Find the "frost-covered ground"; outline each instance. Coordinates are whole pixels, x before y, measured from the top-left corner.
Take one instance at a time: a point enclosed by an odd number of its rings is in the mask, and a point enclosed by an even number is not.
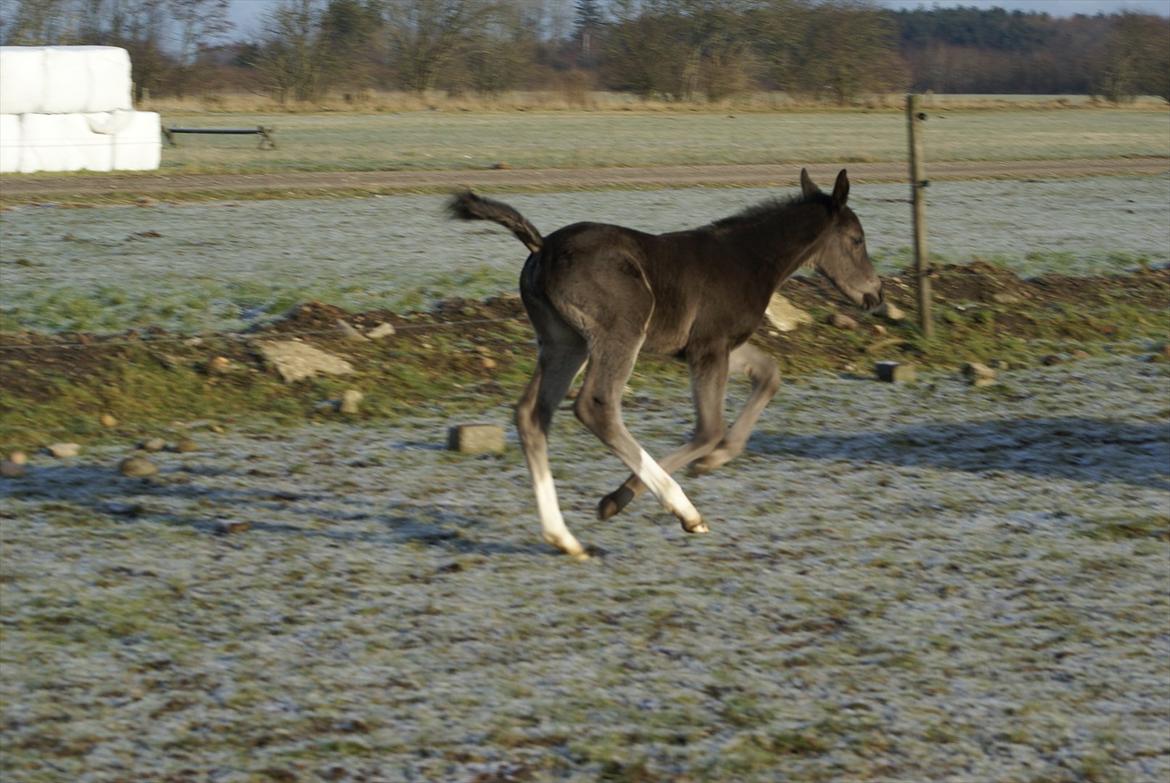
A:
[[[481,297],[513,290],[526,252],[507,232],[494,226],[452,223],[444,218],[441,196],[396,196],[375,198],[293,201],[256,201],[81,209],[21,208],[0,214],[1,328],[72,329],[118,331],[137,325],[199,331],[236,329],[255,319],[278,315],[295,303],[315,299],[353,309],[425,307],[437,296]],[[964,263],[976,257],[1000,260],[1022,277],[1045,273],[1106,274],[1128,271],[1141,262],[1170,264],[1170,177],[1111,178],[1060,181],[936,182],[930,187],[927,217],[934,258]],[[792,190],[690,188],[650,191],[512,194],[506,197],[545,232],[581,220],[610,221],[657,233],[700,225],[767,198],[789,194]],[[909,263],[910,215],[906,185],[854,185],[850,199],[866,229],[869,248],[883,274],[897,271]]]
[[[460,458],[441,449],[448,422],[423,412],[397,426],[322,425],[289,432],[196,433],[200,452],[157,455],[163,472],[150,481],[118,478],[114,466],[128,449],[96,448],[69,462],[35,456],[29,477],[2,483],[2,770],[5,781],[479,781],[544,780],[893,781],[1165,781],[1170,774],[1170,380],[1165,366],[1122,357],[1006,374],[1000,386],[978,390],[941,374],[906,387],[825,375],[788,383],[769,409],[745,456],[713,476],[680,480],[711,524],[711,535],[690,537],[645,497],[607,524],[591,520],[594,503],[625,474],[567,414],[554,427],[553,462],[569,526],[605,555],[577,565],[540,544],[527,473],[513,441],[503,457]],[[673,399],[630,397],[626,419],[652,454],[671,449],[689,424],[682,390]],[[226,522],[251,523],[243,532],[215,533]],[[506,422],[503,407],[484,411],[482,420]]]

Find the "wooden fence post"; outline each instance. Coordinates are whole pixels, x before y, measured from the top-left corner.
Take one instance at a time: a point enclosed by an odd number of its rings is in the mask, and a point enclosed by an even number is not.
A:
[[[921,126],[926,119],[926,114],[920,110],[920,96],[908,93],[906,105],[909,139],[909,174],[911,182],[915,265],[920,328],[925,338],[933,337],[933,321],[931,311],[931,301],[930,266],[927,251],[927,239],[925,215],[924,190],[929,184],[925,177],[923,146]]]

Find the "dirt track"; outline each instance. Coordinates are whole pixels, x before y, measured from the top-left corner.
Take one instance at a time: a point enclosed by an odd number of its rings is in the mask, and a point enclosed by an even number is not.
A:
[[[315,191],[362,191],[388,193],[442,190],[463,185],[524,190],[563,190],[614,187],[670,187],[708,185],[739,186],[795,185],[800,165],[796,164],[629,167],[624,168],[330,172],[293,172],[274,174],[132,174],[57,177],[9,175],[0,178],[0,197],[9,199],[33,196],[55,197],[106,194],[180,194],[270,192],[288,191],[299,195]],[[939,180],[1056,178],[1117,175],[1155,175],[1170,172],[1170,158],[1151,157],[1101,160],[1079,159],[1034,161],[954,161],[927,163],[928,177]],[[906,166],[903,162],[846,163],[855,182],[899,181],[906,177]],[[830,179],[841,164],[809,164],[813,178]]]

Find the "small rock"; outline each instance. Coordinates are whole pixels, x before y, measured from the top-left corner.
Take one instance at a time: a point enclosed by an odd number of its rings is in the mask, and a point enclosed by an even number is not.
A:
[[[16,478],[24,476],[27,471],[27,466],[22,463],[17,463],[9,459],[0,462],[0,476],[7,478]]]
[[[1071,358],[1074,360],[1083,360],[1091,358],[1091,354],[1086,351],[1079,349],[1072,351]]]
[[[164,439],[155,437],[156,438],[150,438],[142,442],[139,447],[143,450],[149,452],[158,452],[162,451],[166,448],[167,444]]]
[[[153,207],[157,206],[159,202],[155,199],[146,196],[142,196],[135,199],[135,204],[140,207]]]
[[[348,389],[343,394],[338,409],[342,414],[358,414],[359,406],[365,396],[360,391],[353,389]]]
[[[228,535],[241,533],[250,529],[250,523],[246,521],[236,520],[225,520],[217,522],[215,528],[215,532],[220,535]]]
[[[366,336],[371,339],[381,339],[395,334],[396,330],[392,324],[384,322],[375,327],[366,333]]]
[[[485,424],[469,424],[450,427],[448,435],[448,449],[466,454],[499,453],[505,451],[505,438],[503,428],[495,425]]]
[[[80,452],[80,445],[76,443],[63,442],[52,444],[46,447],[46,451],[52,456],[56,458],[65,458],[78,456]]]
[[[343,319],[338,319],[337,324],[338,328],[344,338],[350,340],[357,342],[364,342],[369,339],[356,328]]]
[[[1014,294],[1001,292],[992,295],[992,301],[998,304],[1017,304],[1022,301],[1020,297]]]
[[[225,374],[231,371],[231,364],[230,360],[222,356],[216,356],[208,361],[206,366],[208,374]]]
[[[290,383],[322,374],[340,375],[354,372],[353,366],[343,359],[300,342],[292,341],[266,341],[258,344],[259,351],[266,362],[274,367],[284,382]]]
[[[888,320],[896,322],[904,320],[906,316],[902,310],[889,301],[885,301],[873,311],[873,314],[886,318]]]
[[[10,452],[8,459],[11,462],[18,465],[25,465],[28,461],[27,455],[22,451],[17,450]]]
[[[222,425],[216,424],[212,424],[207,428],[212,432],[218,434],[223,434],[227,431]]]
[[[813,317],[808,313],[798,308],[780,294],[773,294],[765,312],[765,317],[777,332],[788,332],[793,331],[803,324],[813,324]]]
[[[490,357],[483,357],[481,360],[481,366],[486,370],[494,370],[497,366],[497,362]]]
[[[844,330],[855,330],[858,326],[858,322],[850,316],[840,313],[833,313],[828,320],[829,324],[836,328]]]
[[[886,327],[880,324],[871,324],[870,329],[871,333],[875,336],[885,336],[889,333]]]
[[[492,168],[495,170],[510,170],[512,167],[508,162],[500,161],[493,164]]]
[[[104,427],[110,428],[118,426],[118,420],[112,415],[108,413],[103,413],[99,418],[99,423]]]
[[[1041,358],[1041,363],[1046,366],[1054,366],[1063,363],[1064,358],[1056,354],[1048,354]]]
[[[198,444],[193,439],[187,438],[183,438],[176,442],[173,448],[174,451],[180,453],[190,453],[198,450]]]
[[[983,387],[995,384],[997,374],[995,370],[981,363],[975,362],[969,362],[964,365],[962,369],[963,374],[968,380],[970,384],[976,387]]]
[[[130,477],[146,477],[154,475],[160,471],[157,465],[150,460],[143,457],[128,457],[120,462],[119,467],[119,471],[122,475]]]
[[[915,369],[913,365],[889,361],[884,361],[875,363],[875,370],[877,377],[880,381],[894,383],[905,383],[914,382],[916,375]]]

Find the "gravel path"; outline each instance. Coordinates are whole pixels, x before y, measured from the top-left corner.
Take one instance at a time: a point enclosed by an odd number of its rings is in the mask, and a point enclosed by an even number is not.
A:
[[[800,163],[772,165],[717,165],[559,169],[332,172],[293,172],[278,174],[188,174],[184,175],[150,174],[58,177],[7,175],[0,179],[0,194],[8,198],[33,195],[58,198],[105,193],[200,193],[241,194],[253,191],[289,191],[299,195],[315,191],[358,190],[384,193],[444,190],[462,186],[521,189],[564,190],[615,187],[675,187],[705,185],[744,186],[796,186]],[[1170,160],[1161,157],[1024,161],[939,161],[926,164],[930,179],[1016,179],[1114,175],[1121,176],[1158,175],[1170,171]],[[846,163],[854,182],[903,181],[907,176],[905,162]],[[807,166],[816,181],[831,181],[841,166],[836,164],[814,164]]]
[[[124,449],[91,449],[72,461],[35,456],[29,476],[1,483],[3,776],[6,781],[515,781],[526,780],[949,781],[1165,781],[1170,773],[1170,556],[1170,432],[1166,366],[1120,357],[1007,374],[999,386],[976,390],[947,375],[904,387],[825,375],[788,383],[766,414],[747,455],[714,476],[681,480],[714,532],[692,538],[644,498],[608,524],[590,520],[594,504],[624,473],[567,414],[555,424],[552,459],[569,525],[606,555],[577,565],[541,545],[526,470],[513,441],[504,457],[460,458],[440,449],[447,422],[424,411],[399,426],[322,425],[284,433],[195,433],[201,452],[156,455],[163,472],[148,481],[114,476]],[[631,396],[626,417],[649,451],[662,454],[686,431],[689,409],[680,392],[672,399]],[[484,411],[483,420],[506,422],[503,407]],[[243,522],[249,529],[217,534],[221,524]]]

